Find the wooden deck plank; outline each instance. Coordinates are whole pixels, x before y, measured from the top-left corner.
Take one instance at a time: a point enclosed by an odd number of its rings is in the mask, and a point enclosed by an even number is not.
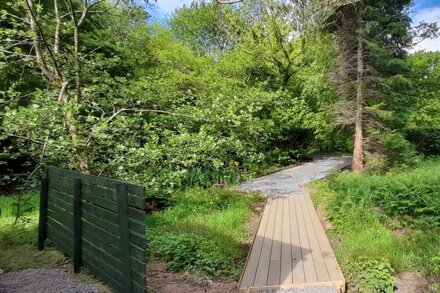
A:
[[[281,261],[281,267],[280,284],[292,284],[293,280],[292,259],[292,254],[291,231],[291,222],[290,207],[289,209],[290,203],[289,198],[285,198],[283,204],[282,238]]]
[[[321,250],[315,230],[314,226],[312,222],[313,221],[306,201],[306,196],[299,197],[302,211],[303,210],[305,218],[305,224],[309,240],[311,252],[313,259],[315,271],[316,271],[317,281],[321,282],[330,281],[329,275],[327,269]]]
[[[264,238],[262,250],[261,252],[257,270],[254,282],[254,286],[266,286],[268,277],[270,261],[271,251],[272,246],[274,229],[278,204],[278,200],[273,200],[270,211],[268,221],[268,226],[267,226]]]
[[[290,234],[292,246],[291,248],[292,254],[292,279],[293,283],[305,283],[304,269],[303,262],[302,263],[301,245],[298,224],[298,220],[296,210],[296,205],[294,197],[289,197],[289,205],[291,220],[291,228],[290,226],[291,236]]]
[[[273,198],[268,198],[261,218],[259,227],[256,235],[254,239],[252,247],[246,264],[244,273],[242,277],[241,284],[242,287],[248,287],[253,286],[254,282],[262,248],[267,225],[268,223],[268,218],[272,204],[273,204]]]
[[[309,195],[304,194],[282,198],[269,198],[263,213],[260,224],[251,249],[240,284],[240,292],[257,292],[260,290],[275,289],[302,288],[312,286],[328,286],[336,288],[338,292],[345,292],[345,281],[329,242]]]
[[[317,282],[318,280],[315,269],[314,264],[312,252],[306,227],[306,219],[304,214],[304,210],[302,209],[299,196],[294,197],[296,212],[297,212],[298,226],[300,242],[302,261],[304,269],[305,282]]]
[[[281,258],[282,240],[283,210],[284,202],[285,198],[277,198],[277,203],[278,201],[277,207],[275,224],[274,229],[274,233],[273,237],[271,253],[269,269],[267,285],[280,285],[281,265]]]
[[[311,215],[312,222],[315,228],[316,234],[318,237],[318,241],[321,248],[321,252],[325,262],[329,275],[330,280],[345,280],[332,249],[329,241],[325,233],[325,231],[319,220],[319,218],[312,201],[309,195],[306,199],[309,211]]]

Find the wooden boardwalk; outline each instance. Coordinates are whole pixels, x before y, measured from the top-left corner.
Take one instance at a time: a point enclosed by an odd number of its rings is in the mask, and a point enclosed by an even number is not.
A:
[[[240,282],[240,292],[246,293],[263,291],[267,289],[281,289],[315,287],[333,287],[338,292],[345,292],[345,281],[328,240],[309,195],[305,194],[297,195],[278,197],[269,197],[256,235]]]

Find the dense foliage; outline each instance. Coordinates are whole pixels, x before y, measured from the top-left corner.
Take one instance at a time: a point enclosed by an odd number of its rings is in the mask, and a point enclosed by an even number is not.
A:
[[[165,24],[149,23],[146,7],[129,4],[114,7],[105,1],[95,2],[21,1],[1,6],[1,47],[0,62],[2,82],[0,86],[1,159],[2,168],[0,182],[3,188],[32,183],[27,179],[33,170],[51,164],[144,184],[151,196],[164,196],[178,189],[193,186],[208,186],[221,181],[233,183],[258,173],[272,166],[286,165],[299,160],[308,152],[349,152],[353,145],[351,123],[340,124],[341,93],[333,81],[335,69],[345,63],[335,57],[346,50],[332,25],[333,19],[343,21],[350,17],[343,7],[336,11],[318,1],[306,1],[301,6],[274,1],[247,1],[235,6],[227,6],[201,1],[176,10]],[[438,99],[436,87],[438,71],[436,54],[417,53],[407,61],[404,49],[409,46],[412,36],[409,31],[408,1],[386,2],[358,3],[366,45],[365,62],[373,67],[375,75],[370,78],[374,93],[365,104],[365,112],[374,118],[363,127],[371,136],[366,140],[367,170],[383,171],[401,164],[407,165],[418,160],[401,161],[407,154],[389,159],[387,155],[408,149],[401,129],[421,127],[436,120],[435,104]],[[314,11],[320,11],[312,20],[306,15]],[[396,132],[393,136],[384,135],[384,130]],[[76,18],[75,13],[85,17],[82,21]],[[402,146],[398,149],[388,147],[396,145]],[[415,110],[412,101],[417,101]]]

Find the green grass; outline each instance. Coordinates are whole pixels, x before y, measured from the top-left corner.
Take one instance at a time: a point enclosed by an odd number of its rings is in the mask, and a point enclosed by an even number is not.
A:
[[[340,264],[347,278],[348,284],[358,292],[387,292],[392,286],[393,281],[391,275],[400,272],[410,270],[416,270],[428,275],[440,275],[440,223],[439,219],[440,207],[440,160],[426,161],[418,168],[401,172],[390,173],[383,175],[356,175],[349,172],[345,172],[333,176],[328,180],[316,182],[311,185],[317,190],[312,196],[316,204],[325,211],[325,216],[332,222],[333,227],[329,232],[335,243],[334,250]],[[382,284],[382,287],[374,288],[368,287],[373,283]]]
[[[37,193],[29,193],[22,196],[20,202],[20,217],[16,220],[18,196],[0,196],[0,267],[7,271],[14,271],[26,268],[33,268],[54,267],[65,260],[65,257],[60,253],[47,247],[44,251],[38,251],[35,246],[38,232],[38,206],[39,202]]]
[[[226,275],[239,277],[247,252],[242,245],[252,237],[247,230],[246,226],[252,214],[254,204],[262,200],[260,196],[253,194],[244,194],[239,192],[213,188],[211,189],[192,189],[175,194],[172,198],[172,206],[164,211],[155,213],[147,218],[147,234],[149,241],[149,256],[165,260],[171,269],[178,270],[197,270],[209,275]]]

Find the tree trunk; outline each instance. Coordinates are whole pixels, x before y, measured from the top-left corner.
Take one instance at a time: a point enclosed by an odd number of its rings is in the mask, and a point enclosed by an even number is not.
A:
[[[352,166],[353,171],[356,173],[361,173],[363,170],[363,118],[364,96],[364,91],[363,93],[364,85],[364,52],[362,38],[361,36],[358,37],[357,60],[357,70],[356,93],[356,103],[355,124],[354,147]]]
[[[68,85],[68,81],[62,81],[60,85],[59,101],[64,102],[65,112],[64,110],[65,116],[65,122],[67,126],[71,140],[74,146],[75,151],[75,155],[78,161],[79,165],[79,170],[84,173],[90,173],[88,157],[83,149],[84,147],[84,142],[81,136],[80,136],[78,128],[76,124],[75,117],[74,109],[68,106],[68,91],[67,89]]]
[[[80,57],[81,59],[80,52],[80,40],[78,24],[76,23],[75,22],[74,35],[74,41],[75,61],[75,79],[76,83],[75,102],[80,104],[81,100],[82,93],[81,82],[81,62]]]

